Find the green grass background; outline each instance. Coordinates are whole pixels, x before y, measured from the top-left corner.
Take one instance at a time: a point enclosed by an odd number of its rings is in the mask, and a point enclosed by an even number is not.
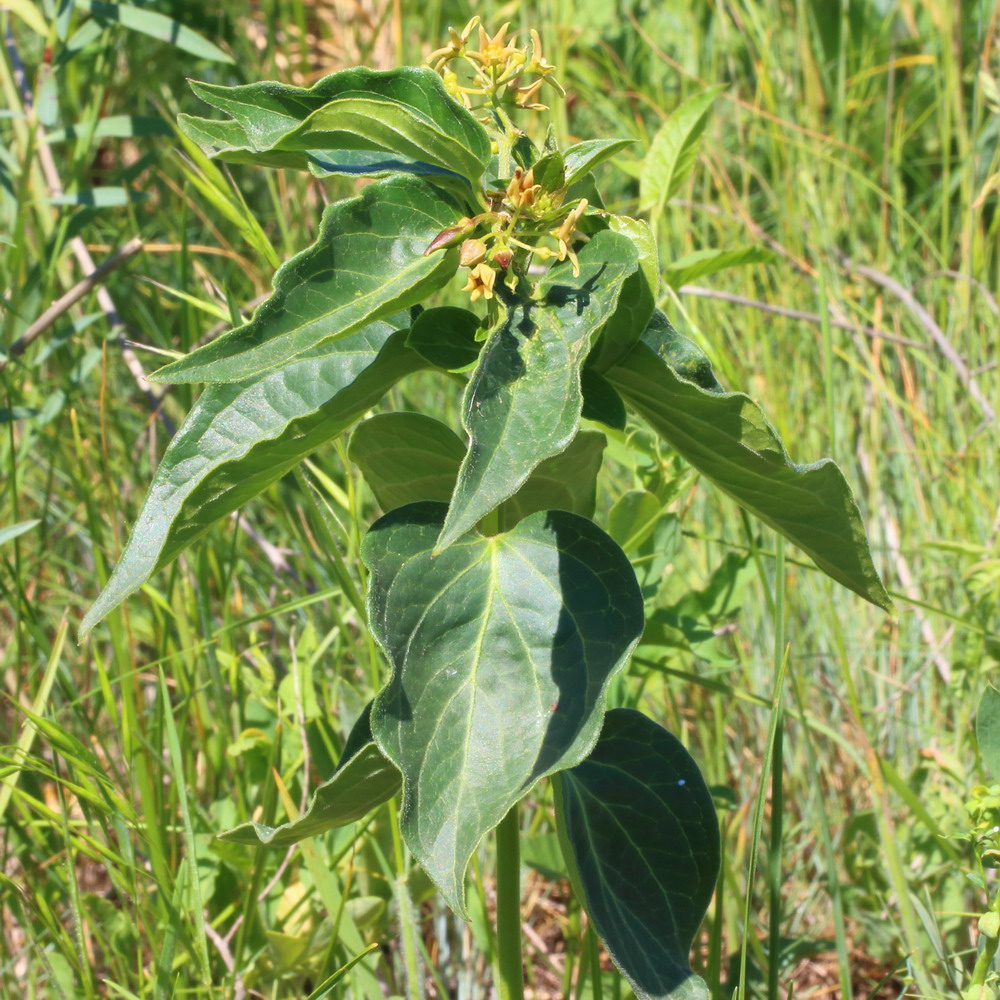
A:
[[[724,841],[723,876],[694,959],[717,996],[896,996],[955,997],[967,984],[980,942],[975,923],[994,891],[969,840],[969,789],[985,780],[974,737],[975,704],[1000,659],[1000,478],[997,427],[975,395],[998,407],[998,348],[1000,109],[1000,5],[992,0],[712,0],[487,3],[270,0],[150,3],[233,54],[233,65],[207,61],[104,19],[74,49],[0,10],[7,45],[0,67],[0,349],[81,277],[72,241],[79,236],[98,262],[135,235],[147,250],[105,283],[122,323],[114,328],[99,297],[90,293],[0,376],[0,994],[20,997],[303,997],[373,941],[378,948],[337,984],[334,995],[489,997],[491,843],[475,862],[485,879],[470,928],[456,922],[404,854],[389,809],[286,854],[217,844],[212,833],[258,814],[292,815],[330,770],[379,668],[332,568],[332,546],[357,577],[359,532],[376,508],[341,441],[316,453],[307,471],[329,511],[292,475],[215,529],[78,646],[74,627],[107,578],[161,451],[194,397],[188,386],[171,387],[156,410],[123,359],[123,336],[147,371],[160,362],[147,348],[186,351],[267,290],[274,265],[311,241],[325,202],[350,192],[350,183],[206,164],[159,125],[122,137],[93,137],[88,124],[103,116],[201,113],[185,77],[235,83],[273,77],[305,84],[344,65],[416,62],[471,13],[539,30],[570,94],[552,113],[562,140],[628,135],[638,141],[599,178],[614,209],[635,212],[642,154],[677,102],[709,84],[723,83],[692,179],[654,222],[663,264],[699,249],[767,245],[774,260],[703,278],[701,289],[810,314],[806,320],[690,292],[664,292],[663,309],[708,351],[724,381],[762,403],[797,462],[834,456],[854,486],[899,617],[893,623],[788,553],[784,622],[775,613],[775,536],[747,520],[706,482],[685,490],[675,504],[684,531],[665,592],[722,633],[701,657],[677,649],[632,669],[624,688],[684,740],[717,790]],[[595,985],[585,921],[551,870],[551,803],[543,787],[525,808],[526,973],[538,997],[628,996],[609,966]],[[669,463],[637,426],[638,461],[616,445],[602,489],[602,509]],[[455,414],[455,390],[427,377],[395,389],[386,406]],[[781,629],[789,645],[777,740],[768,748]],[[25,5],[74,31],[87,20],[70,2]],[[56,181],[79,204],[53,205]],[[753,818],[763,796],[760,843]]]

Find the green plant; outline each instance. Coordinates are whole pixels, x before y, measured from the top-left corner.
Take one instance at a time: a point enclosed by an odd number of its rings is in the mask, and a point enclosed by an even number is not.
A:
[[[279,268],[272,294],[250,321],[159,370],[157,382],[209,383],[164,454],[121,561],[81,627],[84,633],[217,522],[360,420],[397,381],[424,370],[464,385],[462,424],[469,444],[429,414],[397,413],[371,417],[354,430],[349,450],[386,514],[369,528],[360,552],[368,574],[366,605],[335,547],[329,552],[346,595],[389,661],[389,675],[350,736],[338,767],[302,817],[287,825],[246,824],[223,835],[229,841],[283,845],[356,820],[403,789],[401,836],[454,911],[466,916],[466,869],[484,835],[497,830],[497,975],[502,997],[521,995],[518,804],[541,778],[552,778],[564,859],[594,926],[639,997],[705,994],[687,958],[719,873],[718,827],[707,786],[679,740],[630,707],[606,709],[611,687],[644,634],[658,582],[645,563],[643,588],[622,548],[592,518],[605,435],[592,425],[622,431],[629,409],[683,460],[809,555],[826,575],[889,611],[850,488],[832,461],[796,466],[761,411],[745,394],[724,391],[705,355],[676,331],[656,305],[660,269],[653,237],[645,223],[605,210],[591,171],[626,145],[618,139],[586,141],[561,150],[551,130],[539,149],[513,121],[520,112],[540,110],[539,87],[555,80],[536,36],[521,50],[500,31],[471,48],[472,21],[422,68],[343,70],[306,89],[268,83],[233,88],[195,83],[195,91],[228,119],[181,119],[188,141],[219,161],[384,178],[326,209],[315,244]],[[679,129],[658,146],[656,204],[662,204],[692,167],[700,128]],[[461,272],[472,303],[484,300],[484,314],[452,305],[422,306]],[[653,496],[663,508],[677,482],[664,473]],[[631,497],[616,511],[620,522],[642,509]]]

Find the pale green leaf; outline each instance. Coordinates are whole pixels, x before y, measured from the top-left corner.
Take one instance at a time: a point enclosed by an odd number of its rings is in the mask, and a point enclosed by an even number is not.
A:
[[[559,823],[574,880],[582,887],[586,908],[613,961],[623,973],[640,1000],[709,1000],[705,981],[690,970],[689,951],[713,894],[720,867],[720,837],[711,795],[694,760],[675,737],[647,717],[629,708],[608,711],[598,742],[587,760],[559,775]]]
[[[33,519],[2,527],[0,527],[0,546],[8,543],[20,536],[31,530],[42,522],[38,519]]]
[[[764,247],[750,246],[731,250],[707,249],[693,252],[666,265],[663,271],[663,277],[666,284],[675,289],[703,277],[729,268],[749,264],[771,262],[775,256]]]
[[[359,197],[331,205],[325,212],[316,243],[284,264],[274,278],[274,292],[249,322],[157,371],[150,379],[165,382],[232,382],[277,366],[311,348],[349,334],[371,322],[417,303],[450,279],[457,267],[456,250],[424,257],[423,250],[442,227],[454,221],[456,209],[439,191],[418,177],[399,177],[366,186]]]
[[[701,138],[713,103],[724,88],[719,86],[709,88],[693,96],[677,107],[655,135],[644,160],[640,177],[639,211],[650,213],[654,218],[661,213],[667,201],[678,192],[694,166]]]
[[[393,667],[390,681],[376,699],[371,723],[378,746],[403,773],[404,797],[401,825],[408,846],[455,911],[464,914],[464,877],[469,860],[481,839],[541,777],[580,762],[591,749],[601,726],[607,684],[623,666],[642,628],[642,600],[630,564],[615,543],[589,520],[561,510],[532,514],[507,533],[487,538],[472,531],[436,557],[432,553],[446,510],[443,504],[422,503],[399,508],[375,523],[362,544],[362,557],[370,570],[369,625]]]

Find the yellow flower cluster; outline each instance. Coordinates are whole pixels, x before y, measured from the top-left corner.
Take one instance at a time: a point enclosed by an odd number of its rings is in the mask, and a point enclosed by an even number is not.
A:
[[[549,82],[563,97],[565,92],[553,75],[557,68],[546,60],[538,31],[531,29],[529,46],[517,47],[514,36],[507,37],[509,22],[505,24],[491,37],[480,24],[480,17],[472,18],[461,32],[449,27],[449,41],[428,56],[427,63],[440,73],[448,90],[469,108],[507,103],[526,110],[547,110],[546,106],[538,101],[539,92],[544,82]],[[467,79],[463,85],[453,65],[456,61],[464,71]],[[478,48],[469,48],[470,37],[478,28]],[[526,76],[538,76],[531,84],[522,82]],[[482,104],[472,104],[475,97],[483,98]]]

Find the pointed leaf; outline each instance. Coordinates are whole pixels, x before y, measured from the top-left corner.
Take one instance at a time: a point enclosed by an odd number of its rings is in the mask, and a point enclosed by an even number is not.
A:
[[[625,430],[627,415],[625,405],[618,393],[604,377],[589,367],[585,367],[581,375],[581,388],[583,396],[582,418],[595,421],[616,430]]]
[[[454,221],[456,209],[440,192],[419,178],[405,177],[370,184],[359,197],[331,205],[325,210],[316,244],[285,263],[274,277],[274,292],[249,322],[157,371],[151,380],[165,382],[232,382],[260,373],[325,342],[347,335],[369,323],[415,304],[448,281],[458,266],[455,250],[425,258],[422,250],[447,223]]]
[[[564,157],[557,151],[545,155],[535,162],[531,169],[534,183],[539,184],[544,192],[556,192],[566,187],[566,173]]]
[[[559,823],[569,850],[568,862],[582,888],[587,910],[612,959],[628,980],[639,1000],[708,1000],[705,982],[693,973],[688,962],[691,946],[712,896],[720,868],[720,843],[718,823],[710,794],[695,762],[676,738],[643,714],[627,708],[608,711],[601,735],[592,753],[584,762],[560,775]]]
[[[268,81],[234,88],[193,82],[194,93],[232,119],[221,123],[181,115],[180,127],[211,156],[231,162],[246,162],[314,168],[319,173],[383,173],[393,171],[457,174],[476,182],[492,156],[486,131],[467,110],[448,95],[439,76],[428,68],[404,67],[383,72],[356,66],[327,76],[308,89]]]
[[[694,252],[670,263],[664,269],[663,276],[666,283],[672,288],[677,289],[687,283],[728,268],[755,263],[765,263],[774,260],[773,252],[757,245],[730,250],[706,249]]]
[[[424,502],[400,508],[375,523],[362,544],[362,557],[370,569],[369,622],[393,669],[390,681],[376,699],[372,725],[377,744],[404,775],[403,833],[410,848],[456,912],[464,913],[464,876],[470,858],[481,839],[541,777],[578,763],[589,751],[600,729],[607,683],[623,666],[642,628],[642,602],[632,569],[621,550],[590,520],[560,510],[532,514],[508,533],[488,538],[471,532],[436,557],[431,553],[447,508]]]
[[[175,557],[220,518],[238,508],[285,474],[312,450],[343,431],[384,395],[398,379],[425,366],[423,360],[404,346],[405,331],[394,335],[390,323],[377,323],[363,330],[310,352],[284,368],[244,382],[210,386],[202,394],[168,446],[158,466],[137,521],[112,576],[81,624],[81,637],[159,569]]]
[[[637,269],[636,249],[628,239],[606,231],[596,234],[579,255],[580,275],[574,278],[569,267],[553,268],[539,284],[539,300],[512,305],[508,317],[491,335],[465,393],[463,425],[471,438],[439,544],[442,550],[520,488],[539,462],[564,450],[577,432],[582,408],[580,373],[596,333],[613,313],[625,279]]]
[[[405,504],[428,500],[446,502],[452,494],[465,450],[456,434],[440,421],[420,413],[395,412],[375,416],[361,423],[352,434],[348,455],[359,467],[383,511],[390,511]],[[564,452],[541,463],[517,493],[503,504],[503,524],[510,525],[537,511],[549,509],[569,510],[588,517],[593,515],[596,497],[596,481],[606,443],[603,433],[582,430]]]
[[[248,822],[218,835],[218,839],[228,842],[252,845],[263,844],[275,847],[287,847],[332,828],[348,825],[359,820],[398,792],[401,785],[401,775],[376,747],[371,734],[370,718],[371,708],[369,704],[353,728],[333,776],[316,788],[306,812],[296,820],[274,827],[254,822]]]
[[[693,96],[677,107],[656,134],[644,159],[640,179],[640,211],[649,213],[655,217],[661,213],[667,201],[678,192],[694,166],[701,137],[704,131],[712,104],[725,87],[718,86],[709,88]]]
[[[611,140],[586,140],[575,144],[567,149],[563,155],[565,166],[565,182],[568,186],[579,180],[598,166],[632,144],[635,140],[627,139],[613,139]]]
[[[838,466],[828,459],[806,465],[792,463],[781,440],[759,407],[745,394],[724,392],[701,386],[715,381],[709,364],[696,361],[699,351],[667,325],[656,350],[644,342],[606,375],[628,402],[672,448],[734,500],[794,543],[812,558],[823,572],[874,604],[892,613],[893,606],[873,564],[862,519],[850,488]],[[703,385],[688,380],[692,372],[697,374]],[[672,358],[679,357],[685,368],[677,367]]]

